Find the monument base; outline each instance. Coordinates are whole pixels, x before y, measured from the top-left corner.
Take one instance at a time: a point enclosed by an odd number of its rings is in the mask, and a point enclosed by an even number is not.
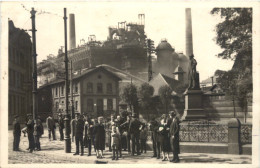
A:
[[[203,92],[200,90],[187,90],[185,93],[185,108],[184,113],[182,119],[185,120],[195,120],[206,119],[206,114],[203,108],[202,98]]]

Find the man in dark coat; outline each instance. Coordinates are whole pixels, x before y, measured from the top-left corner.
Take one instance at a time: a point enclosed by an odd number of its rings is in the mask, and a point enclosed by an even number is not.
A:
[[[171,114],[172,118],[172,122],[171,122],[169,135],[170,135],[171,146],[173,153],[173,159],[170,161],[175,163],[179,162],[179,158],[178,154],[180,153],[179,142],[179,128],[180,130],[179,124],[179,120],[177,116],[176,118],[176,113],[174,110]]]
[[[53,136],[53,140],[56,140],[55,133],[56,125],[55,127],[55,122],[51,116],[49,114],[49,116],[46,120],[46,124],[48,129],[49,135],[48,133],[49,137],[49,140],[51,140],[51,133]]]
[[[75,125],[75,137],[76,149],[76,153],[75,151],[74,155],[79,155],[79,143],[81,147],[81,156],[85,155],[84,154],[84,151],[83,136],[85,121],[84,123],[83,116],[79,113],[75,113],[76,120]]]
[[[157,137],[158,139],[157,133],[159,125],[157,121],[156,122],[155,118],[152,118],[152,119],[149,125],[150,125],[150,128],[149,128],[151,132],[151,135],[153,147],[153,156],[151,157],[157,157]],[[159,152],[160,154],[160,151]]]
[[[133,114],[133,119],[130,121],[129,130],[131,136],[132,144],[132,151],[131,155],[133,156],[135,153],[135,147],[137,147],[136,153],[138,154],[136,155],[140,155],[140,146],[139,142],[140,138],[141,122],[138,119],[136,114]]]
[[[13,151],[19,151],[19,146],[21,133],[21,129],[19,121],[19,117],[17,114],[15,117],[14,115],[13,130],[13,135],[14,139],[13,144]]]
[[[39,120],[37,119],[35,124],[34,125],[34,133],[33,131],[34,138],[35,148],[38,152],[39,151],[41,150],[40,141],[40,137],[42,134],[42,130],[41,125]]]
[[[64,127],[64,120],[62,115],[61,112],[58,116],[58,121],[60,136],[60,141],[63,141],[64,139],[64,135],[63,131]]]
[[[86,116],[85,127],[85,133],[84,142],[84,146],[88,148],[88,156],[91,156],[92,140],[93,134],[93,124],[91,120],[88,116]]]
[[[129,155],[131,152],[131,148],[130,147],[131,145],[130,144],[131,136],[129,132],[129,127],[131,119],[131,118],[130,114],[128,117],[127,115],[127,119],[126,122],[125,122],[119,126],[122,128],[123,132],[123,134],[126,134],[127,150]]]
[[[29,152],[32,153],[35,147],[34,140],[34,134],[33,136],[34,130],[34,122],[32,118],[32,115],[31,114],[27,114],[28,120],[27,124],[26,122],[27,130],[29,145]]]

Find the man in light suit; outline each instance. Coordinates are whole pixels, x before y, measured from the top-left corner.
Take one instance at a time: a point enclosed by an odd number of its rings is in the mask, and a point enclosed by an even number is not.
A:
[[[174,111],[172,111],[171,114],[172,121],[170,127],[170,140],[171,146],[173,153],[173,159],[170,161],[176,163],[180,161],[179,158],[178,154],[180,153],[179,140],[179,132],[180,128],[179,124],[179,120],[176,116],[176,112]]]

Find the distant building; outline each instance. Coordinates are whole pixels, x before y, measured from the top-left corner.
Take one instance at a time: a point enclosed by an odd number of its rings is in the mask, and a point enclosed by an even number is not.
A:
[[[188,73],[189,59],[182,53],[176,53],[174,48],[172,48],[171,44],[166,41],[168,40],[163,39],[158,45],[156,48],[157,61],[154,64],[154,70],[156,74],[160,73],[172,78],[177,79],[184,84],[187,84],[188,82]]]
[[[13,115],[20,115],[22,122],[25,121],[27,113],[32,113],[32,43],[29,34],[23,30],[15,27],[13,21],[9,20],[9,25],[8,23],[9,28],[8,45],[8,55],[9,73],[8,71],[9,80],[8,87],[9,85],[8,102],[8,121],[10,125],[13,120]]]
[[[133,23],[119,22],[117,27],[108,27],[108,37],[106,41],[98,41],[95,35],[90,35],[87,41],[81,39],[81,45],[74,48],[72,47],[68,52],[68,57],[69,61],[72,61],[73,67],[73,71],[77,71],[79,72],[83,69],[94,67],[102,64],[106,64],[141,78],[147,81],[147,74],[141,73],[139,72],[147,72],[147,62],[146,41],[146,37],[144,29],[144,17],[143,13],[138,15],[139,23]],[[39,86],[43,85],[56,79],[56,77],[65,72],[60,70],[64,68],[64,52],[60,48],[57,56],[52,56],[43,61],[39,63],[37,67],[38,71]],[[69,27],[75,30],[74,24]],[[69,41],[75,39],[71,36]]]

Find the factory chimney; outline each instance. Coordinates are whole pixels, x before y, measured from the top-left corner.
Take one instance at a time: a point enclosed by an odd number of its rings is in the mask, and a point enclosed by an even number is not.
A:
[[[186,14],[186,56],[188,57],[193,54],[193,47],[192,32],[192,25],[191,12],[191,8],[186,8],[186,12],[185,10]]]
[[[76,48],[76,42],[75,27],[75,15],[73,14],[69,14],[69,50]]]

